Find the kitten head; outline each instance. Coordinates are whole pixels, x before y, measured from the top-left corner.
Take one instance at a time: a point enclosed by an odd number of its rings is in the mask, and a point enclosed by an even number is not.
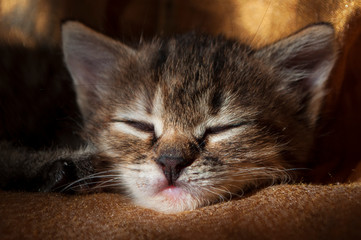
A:
[[[102,186],[111,186],[127,192],[138,205],[165,212],[176,212],[188,210],[227,198],[250,188],[288,179],[290,175],[289,168],[306,161],[312,141],[314,128],[324,93],[324,86],[335,60],[334,30],[327,24],[312,25],[287,38],[258,50],[252,49],[237,42],[218,37],[190,34],[167,39],[155,39],[133,48],[99,34],[76,22],[68,22],[63,27],[63,47],[66,64],[73,78],[79,105],[85,121],[84,133],[97,147],[113,178]]]

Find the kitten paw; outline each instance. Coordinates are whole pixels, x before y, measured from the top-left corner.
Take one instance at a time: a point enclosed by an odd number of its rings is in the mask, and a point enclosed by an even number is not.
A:
[[[45,167],[42,172],[42,183],[38,191],[45,192],[61,191],[63,187],[64,187],[68,184],[78,179],[76,167],[73,161],[69,160],[58,160],[47,166]]]

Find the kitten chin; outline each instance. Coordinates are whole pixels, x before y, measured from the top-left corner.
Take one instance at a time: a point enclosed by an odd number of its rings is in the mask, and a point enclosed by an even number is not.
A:
[[[94,163],[98,173],[89,178],[102,179],[95,188],[122,190],[141,206],[168,213],[181,212],[227,199],[244,191],[262,186],[292,180],[293,171],[306,163],[313,141],[313,134],[325,90],[325,83],[336,59],[336,51],[333,28],[327,24],[315,24],[307,27],[294,34],[275,43],[257,50],[233,40],[191,33],[166,39],[156,38],[149,42],[142,42],[135,49],[100,34],[76,22],[68,22],[63,27],[63,50],[67,67],[73,79],[79,106],[84,119],[84,135],[97,149],[105,164]]]
[[[202,196],[203,194],[196,188],[191,188],[186,184],[179,180],[176,185],[169,185],[167,180],[162,173],[159,173],[158,176],[148,179],[147,183],[142,186],[144,187],[139,187],[134,191],[133,189],[132,197],[138,205],[158,211],[168,213],[174,213],[197,208],[201,206],[206,205],[204,202],[207,198],[206,196]],[[139,183],[139,179],[137,182]]]

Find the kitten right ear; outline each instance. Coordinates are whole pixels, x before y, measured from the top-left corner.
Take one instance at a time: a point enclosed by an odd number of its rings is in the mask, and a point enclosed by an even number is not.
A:
[[[336,61],[337,51],[334,29],[331,25],[324,23],[319,23],[307,27],[296,33],[273,44],[265,47],[256,52],[256,56],[268,61],[269,64],[278,67],[282,72],[282,91],[288,94],[297,93],[300,99],[306,100],[303,104],[305,105],[306,113],[312,125],[316,122],[325,91],[326,82]]]
[[[62,42],[65,61],[67,67],[72,77],[77,95],[77,101],[84,119],[87,119],[94,109],[93,108],[99,104],[101,99],[107,94],[113,80],[111,74],[120,69],[121,63],[131,56],[135,54],[135,50],[132,49],[85,26],[77,22],[66,22],[62,27]]]

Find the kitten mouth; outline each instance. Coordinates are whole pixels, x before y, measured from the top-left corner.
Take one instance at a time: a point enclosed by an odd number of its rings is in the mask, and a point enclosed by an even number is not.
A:
[[[164,197],[166,199],[173,201],[182,201],[185,197],[186,196],[190,194],[182,187],[178,184],[172,185],[168,185],[167,183],[167,185],[161,188],[157,191],[156,195]]]
[[[164,175],[156,168],[157,172],[153,175],[147,174],[148,178],[141,179],[140,184],[136,184],[137,188],[133,188],[134,192],[133,199],[137,205],[165,213],[176,213],[188,210],[191,210],[196,208],[203,204],[206,200],[201,197],[198,189],[194,189],[187,180],[177,179],[173,184],[169,184],[169,182]],[[199,195],[200,197],[194,197]]]
[[[184,211],[192,210],[204,204],[207,200],[200,196],[199,190],[193,188],[188,183],[181,180],[176,181],[174,184],[170,184],[164,176],[160,175],[158,177],[147,181],[147,184],[142,184],[140,189],[138,187],[138,194],[134,198],[135,203],[143,207],[148,208],[165,213],[176,213]]]
[[[182,196],[185,192],[182,188],[172,185],[169,186],[160,190],[159,194],[163,195],[176,199]]]

